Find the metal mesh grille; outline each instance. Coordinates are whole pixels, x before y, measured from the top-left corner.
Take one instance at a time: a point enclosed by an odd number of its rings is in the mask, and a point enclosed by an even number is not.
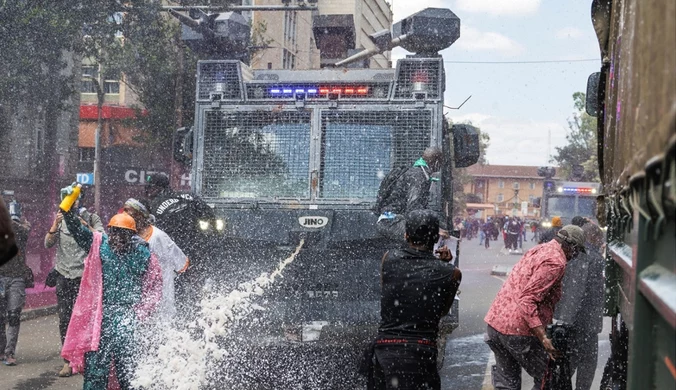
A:
[[[207,111],[205,117],[204,144],[204,166],[202,178],[202,188],[204,197],[249,198],[285,198],[304,199],[309,198],[309,178],[310,112],[273,112],[265,111],[226,113],[215,111]]]
[[[413,92],[426,92],[428,97],[432,99],[437,99],[441,97],[442,64],[440,59],[427,60],[411,59],[403,59],[399,61],[399,68],[394,95],[394,99],[413,99]]]
[[[432,114],[430,110],[412,110],[410,111],[370,111],[366,112],[348,111],[326,111],[322,113],[322,155],[320,185],[320,197],[328,199],[375,199],[381,181],[391,168],[398,166],[410,166],[420,157],[425,148],[430,145]]]
[[[216,63],[208,62],[199,64],[198,96],[198,100],[211,100],[211,95],[216,93],[221,95],[221,99],[228,100],[240,100],[242,95],[239,81],[238,66],[236,62],[220,62]]]

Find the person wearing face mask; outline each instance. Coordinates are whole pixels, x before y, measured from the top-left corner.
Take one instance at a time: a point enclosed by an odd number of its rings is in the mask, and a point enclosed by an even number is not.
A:
[[[148,270],[151,255],[147,243],[138,236],[135,220],[125,212],[113,216],[108,224],[108,234],[91,231],[82,224],[75,210],[63,212],[63,219],[70,233],[80,247],[89,254],[85,260],[80,292],[75,304],[61,355],[65,359],[69,361],[74,373],[84,371],[84,390],[103,389],[107,388],[111,365],[114,366],[121,389],[130,389],[134,366],[134,357],[136,345],[134,337],[138,321],[135,309],[141,302],[145,275]]]
[[[123,208],[125,212],[134,218],[137,228],[139,236],[148,242],[150,250],[157,258],[161,267],[163,285],[162,290],[162,297],[158,309],[158,319],[164,321],[170,321],[176,314],[174,279],[176,275],[185,271],[188,267],[190,263],[188,258],[173,240],[163,231],[152,224],[153,217],[149,213],[147,204],[134,198],[129,198],[125,203]]]
[[[534,390],[539,388],[546,371],[549,357],[555,359],[561,356],[545,333],[546,326],[552,323],[555,306],[560,299],[562,292],[562,284],[567,262],[576,258],[580,252],[585,253],[585,242],[583,230],[579,226],[567,225],[560,230],[553,240],[535,247],[528,251],[514,267],[492,304],[484,320],[488,325],[485,341],[494,353],[496,363],[491,370],[494,389],[521,389],[521,368],[534,378]]]

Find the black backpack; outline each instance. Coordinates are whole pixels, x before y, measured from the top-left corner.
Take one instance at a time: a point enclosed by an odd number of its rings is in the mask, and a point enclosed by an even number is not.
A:
[[[399,178],[407,171],[408,167],[395,167],[387,174],[381,182],[379,188],[377,196],[376,202],[372,210],[375,215],[379,215],[383,212],[382,208],[385,203],[389,198],[394,190],[394,189]]]

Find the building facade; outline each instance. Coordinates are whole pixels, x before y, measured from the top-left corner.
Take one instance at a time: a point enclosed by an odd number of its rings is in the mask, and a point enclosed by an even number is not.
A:
[[[253,50],[250,66],[255,69],[319,69],[333,64],[363,49],[375,47],[367,35],[386,29],[392,29],[392,11],[390,5],[384,0],[319,0],[316,11],[255,11],[244,15],[251,18]],[[387,68],[391,67],[390,52],[386,52],[356,64],[352,67]],[[284,5],[282,0],[244,0],[247,5]]]
[[[484,205],[482,216],[503,215],[516,215],[528,218],[539,218],[541,210],[533,205],[535,199],[541,197],[543,193],[544,178],[537,175],[538,166],[481,165],[476,164],[467,168],[467,172],[471,177],[471,181],[464,186],[464,194],[474,194],[478,203]],[[524,215],[523,210],[527,211]]]

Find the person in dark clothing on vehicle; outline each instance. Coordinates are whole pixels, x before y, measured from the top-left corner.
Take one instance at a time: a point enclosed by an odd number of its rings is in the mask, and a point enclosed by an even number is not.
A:
[[[557,234],[561,229],[563,225],[562,222],[561,217],[557,216],[553,216],[551,221],[552,227],[547,230],[541,233],[538,243],[539,244],[545,243],[551,241]]]
[[[574,325],[574,339],[569,342],[569,346],[572,352],[570,371],[571,375],[577,370],[575,390],[589,390],[592,385],[596,369],[598,357],[598,335],[603,329],[604,275],[604,260],[602,254],[604,242],[603,232],[596,224],[586,221],[581,228],[584,232],[586,253],[581,253],[573,260],[568,263],[562,282],[562,296],[556,307],[554,316],[555,320]]]
[[[415,210],[427,209],[430,195],[430,186],[432,174],[440,170],[443,157],[441,149],[437,147],[430,147],[425,150],[421,158],[416,161],[413,166],[400,172],[393,170],[392,174],[399,174],[388,193],[378,201],[377,205],[379,216],[377,223],[377,229],[380,234],[393,242],[404,243],[405,225],[405,215]],[[382,196],[379,190],[379,198]]]
[[[439,237],[439,222],[434,212],[427,210],[415,210],[407,215],[405,227],[405,237],[409,247],[402,249],[394,249],[386,252],[383,258],[381,275],[382,285],[381,308],[381,321],[375,347],[375,365],[374,380],[376,389],[397,389],[401,390],[440,389],[440,382],[436,362],[438,353],[436,344],[441,316],[448,313],[461,280],[461,272],[450,263],[452,256],[448,248],[443,247],[438,250],[440,258],[436,258],[433,252],[433,248]]]

